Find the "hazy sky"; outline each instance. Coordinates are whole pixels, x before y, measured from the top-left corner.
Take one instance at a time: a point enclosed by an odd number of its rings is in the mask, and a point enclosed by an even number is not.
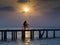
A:
[[[24,20],[28,20],[28,21],[30,25],[30,26],[37,27],[48,27],[49,26],[54,27],[52,26],[56,27],[60,27],[60,1],[58,0],[18,0],[20,1],[16,0],[0,0],[0,28],[15,28],[19,27],[17,28],[22,27],[22,25],[24,21]],[[30,9],[31,7],[31,11],[27,14],[24,14],[21,10],[21,9],[23,5],[28,5],[29,7]],[[28,16],[25,16],[26,15]]]

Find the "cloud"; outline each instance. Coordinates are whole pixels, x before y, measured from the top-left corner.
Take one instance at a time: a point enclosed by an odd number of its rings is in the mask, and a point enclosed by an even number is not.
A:
[[[60,11],[60,7],[56,7],[58,8],[54,8],[54,10],[59,11]]]
[[[9,6],[10,7],[0,7],[0,11],[14,11],[15,9],[14,8]]]
[[[18,0],[19,3],[25,3],[31,1],[29,0]]]
[[[34,8],[38,10],[36,11],[39,11],[43,13],[43,14],[46,13],[52,12],[57,10],[58,12],[60,5],[60,1],[56,0],[36,0],[36,3]],[[56,8],[57,8],[57,9],[56,10]]]
[[[53,15],[60,15],[60,7],[55,7],[57,8],[53,8],[53,13],[52,11]]]

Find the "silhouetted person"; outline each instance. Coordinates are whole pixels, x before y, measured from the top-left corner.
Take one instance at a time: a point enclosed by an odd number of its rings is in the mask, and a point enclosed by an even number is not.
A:
[[[25,20],[23,24],[24,29],[25,31],[27,27],[28,29],[28,24],[26,20]]]
[[[23,28],[25,29],[22,31],[22,40],[25,40],[25,31],[23,31],[26,30],[27,30],[28,26],[28,24],[26,20],[25,20],[23,24]]]

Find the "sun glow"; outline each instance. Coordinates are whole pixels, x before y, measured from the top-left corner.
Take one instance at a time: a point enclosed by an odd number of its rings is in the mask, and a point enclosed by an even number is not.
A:
[[[29,12],[29,8],[27,7],[25,7],[24,10],[24,12]]]
[[[32,5],[30,4],[19,4],[17,10],[17,12],[23,14],[21,15],[29,16],[30,14],[30,17],[32,13],[33,15],[34,10]]]

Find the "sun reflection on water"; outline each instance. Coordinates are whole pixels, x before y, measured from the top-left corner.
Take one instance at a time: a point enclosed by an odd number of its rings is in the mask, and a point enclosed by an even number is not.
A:
[[[30,31],[26,31],[25,34],[25,40],[24,45],[30,45]],[[29,29],[29,28],[28,27],[28,29]]]

